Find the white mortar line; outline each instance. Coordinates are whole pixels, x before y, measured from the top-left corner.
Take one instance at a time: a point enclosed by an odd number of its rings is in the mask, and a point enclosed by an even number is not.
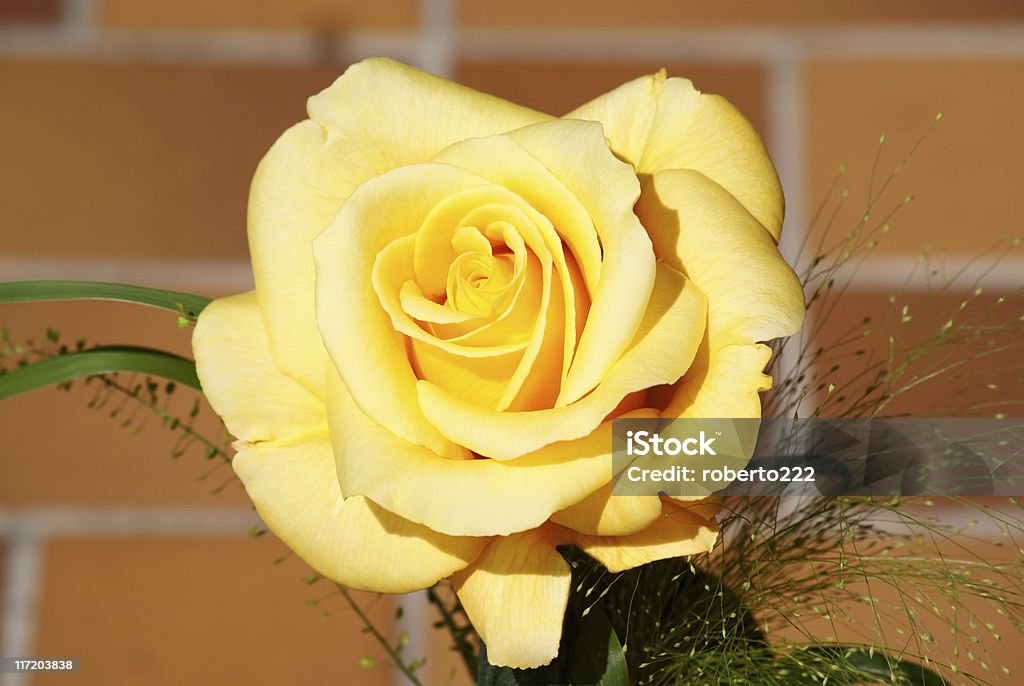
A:
[[[189,292],[221,294],[248,291],[254,287],[251,267],[248,259],[174,259],[126,258],[114,259],[78,258],[0,258],[0,281],[46,279],[86,280],[127,283],[150,287],[180,290]]]
[[[768,129],[766,135],[768,147],[781,180],[786,200],[786,214],[780,249],[788,262],[794,264],[807,233],[807,182],[805,166],[805,103],[803,77],[803,63],[799,49],[795,45],[780,46],[776,54],[768,64],[766,84]]]
[[[418,38],[417,62],[419,67],[438,76],[450,78],[455,74],[456,52],[455,0],[419,0],[420,27]]]
[[[420,28],[418,39],[417,63],[420,68],[439,76],[450,78],[454,76],[457,59],[457,29],[456,24],[457,0],[419,0]],[[398,624],[407,628],[408,642],[403,651],[404,660],[427,658],[429,650],[429,637],[432,631],[431,613],[425,592],[421,591],[404,595],[395,601],[403,607],[403,621]],[[396,686],[404,686],[407,678],[396,668],[392,673],[392,683]],[[425,686],[429,686],[432,680],[429,670],[432,666],[428,662],[426,670],[421,670],[419,676],[421,683]]]
[[[102,32],[69,28],[60,30],[30,27],[2,27],[0,31],[0,56],[84,58],[111,61],[135,61],[243,65],[247,64],[306,65],[321,63],[327,60],[352,61],[375,55],[387,55],[408,61],[414,61],[417,44],[414,36],[407,32],[383,32],[363,31],[335,37],[296,32],[279,32],[252,30],[198,31],[161,30],[145,31],[109,29]]]
[[[97,24],[97,11],[96,0],[60,0],[60,30],[68,39],[81,39],[95,33]]]
[[[2,613],[2,642],[0,646],[0,655],[11,657],[31,656],[34,643],[43,559],[41,542],[38,536],[28,531],[20,531],[8,540],[9,549],[7,554]],[[5,673],[0,680],[0,686],[24,686],[30,683],[31,673]]]
[[[467,29],[462,32],[460,56],[475,59],[505,59],[586,61],[671,59],[725,62],[770,61],[782,46],[797,46],[807,58],[836,57],[863,59],[888,59],[894,57],[949,58],[999,58],[1024,56],[1024,22],[973,26],[947,26],[913,25],[745,29]]]
[[[895,58],[933,58],[942,60],[1018,58],[1024,56],[1024,22],[1017,20],[984,24],[906,25],[898,23],[827,30],[809,28],[802,31],[800,38],[806,51],[820,58],[878,59],[885,60]]]
[[[801,247],[807,234],[806,217],[807,189],[804,150],[804,114],[805,102],[803,82],[803,63],[800,48],[794,43],[780,43],[771,59],[767,63],[765,108],[767,115],[766,143],[780,178],[785,197],[786,210],[783,230],[779,246],[781,252],[789,264],[797,266]],[[798,333],[783,350],[775,372],[775,385],[781,384],[783,380],[795,376],[799,367],[802,336]],[[781,512],[787,513],[795,504],[791,499],[782,499],[779,506]],[[804,330],[812,330],[813,326],[809,316],[804,324]],[[795,408],[803,416],[803,402]],[[809,398],[807,402],[815,403],[817,399]]]
[[[151,259],[0,258],[0,281],[44,279],[61,279],[117,282],[202,293],[223,294],[247,291],[253,288],[251,266],[246,259],[205,260]],[[899,289],[906,285],[907,292],[926,292],[942,283],[939,276],[929,278],[916,255],[870,256],[854,273],[838,272],[838,280],[850,279],[852,291],[869,291]],[[805,228],[801,214],[806,215],[806,207],[802,207],[800,179],[803,172],[800,163],[794,164],[793,153],[780,150],[773,156],[779,169],[787,195],[787,218],[782,244],[783,251],[790,260]],[[1011,293],[1024,286],[1024,257],[1008,256],[995,265],[982,261],[968,267],[957,282],[965,288],[979,278],[983,287],[995,293]],[[945,274],[951,275],[968,265],[969,257],[955,255],[946,258]],[[773,133],[773,127],[768,131],[769,144],[774,150],[788,134]],[[917,268],[912,279],[906,281],[916,264]],[[941,264],[936,260],[932,265],[934,270]]]
[[[798,260],[801,247],[806,239],[808,228],[806,224],[808,188],[805,165],[805,105],[803,63],[800,47],[794,44],[780,44],[767,65],[766,86],[767,144],[781,181],[786,201],[786,212],[783,231],[779,247],[787,262],[799,269]],[[778,363],[776,385],[786,378],[794,376],[799,365],[802,337],[798,334],[784,349]],[[803,330],[814,330],[809,316]],[[814,403],[815,398],[809,398],[807,402]]]
[[[404,32],[380,32],[360,31],[339,38],[335,58],[345,62],[353,62],[372,57],[386,56],[412,64],[420,57],[419,52],[421,44],[417,34]]]
[[[687,31],[648,29],[465,29],[461,32],[460,56],[468,59],[481,60],[552,61],[608,61],[702,59],[728,63],[747,62],[769,59],[779,45],[787,43],[785,32],[727,31]]]
[[[446,78],[454,78],[458,55],[457,0],[419,0],[420,24],[417,64],[424,70]],[[396,600],[403,608],[404,618],[402,624],[407,628],[409,641],[403,651],[406,660],[428,657],[429,647],[429,637],[432,631],[431,610],[424,591],[404,595]],[[424,686],[430,686],[431,680],[430,670],[432,666],[428,661],[427,670],[421,670],[419,677]],[[392,683],[396,686],[407,684],[404,675],[396,669],[392,673]]]
[[[408,642],[401,653],[407,664],[413,660],[429,658],[430,643],[429,637],[434,630],[432,612],[426,591],[416,591],[393,598],[393,606],[402,608],[402,620],[396,621],[393,630],[397,641],[399,631],[404,629],[407,633]],[[423,686],[431,686],[432,661],[428,659],[424,667],[419,670],[417,675]],[[395,686],[408,686],[407,678],[395,668],[392,679]]]
[[[260,523],[259,517],[251,508],[238,506],[222,507],[198,506],[162,507],[37,507],[18,509],[0,509],[0,535],[17,540],[19,536],[37,537],[98,536],[122,537],[129,536],[245,536],[251,527]]]
[[[952,276],[957,275],[946,293],[953,296],[966,295],[973,290],[975,283],[991,294],[1012,294],[1024,289],[1024,257],[1007,255],[997,263],[984,260],[973,261],[963,257],[947,257],[945,261],[932,260],[929,268],[916,256],[873,256],[864,260],[854,273],[848,274],[846,270],[838,271],[836,278],[837,283],[844,283],[849,277],[852,291],[905,291],[909,293],[925,293],[938,291]]]
[[[488,59],[592,61],[665,60],[703,60],[727,63],[771,61],[782,46],[797,46],[805,58],[882,59],[999,59],[1024,57],[1024,22],[963,26],[907,24],[861,26],[748,29],[463,29],[455,42],[450,40],[454,25],[451,0],[420,0],[425,27],[420,32],[359,30],[326,39],[311,32],[242,30],[186,31],[95,30],[90,23],[90,0],[67,0],[67,25],[57,28],[7,27],[0,29],[0,55],[56,56],[92,56],[110,59],[138,59],[240,63],[311,64],[327,58],[356,59],[372,55],[389,55],[448,72],[456,58]],[[434,45],[424,45],[425,34],[450,32]]]

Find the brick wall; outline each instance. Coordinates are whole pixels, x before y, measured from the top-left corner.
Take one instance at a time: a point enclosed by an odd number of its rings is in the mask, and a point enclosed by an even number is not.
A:
[[[0,279],[61,277],[127,281],[220,295],[250,286],[244,235],[245,197],[254,165],[278,134],[303,115],[304,98],[326,86],[354,59],[386,54],[555,114],[625,80],[663,66],[735,101],[767,139],[783,178],[788,200],[786,251],[818,238],[821,222],[807,228],[842,162],[850,197],[835,219],[839,232],[850,230],[862,214],[880,134],[884,133],[877,186],[942,110],[945,117],[886,191],[885,209],[915,195],[894,221],[894,230],[853,277],[848,306],[816,325],[825,341],[865,314],[884,309],[925,245],[948,249],[953,268],[1005,234],[1022,232],[1019,193],[1024,144],[1018,121],[1024,101],[1024,5],[1013,0],[828,3],[794,0],[772,3],[573,0],[568,2],[437,0],[282,0],[203,2],[196,0],[0,0]],[[78,654],[84,661],[78,684],[393,683],[397,676],[336,597],[307,608],[330,589],[303,584],[304,568],[269,536],[251,540],[245,533],[256,521],[239,487],[195,451],[172,460],[173,435],[155,424],[135,437],[108,410],[89,409],[90,390],[41,392],[0,406],[0,575],[3,591],[0,654]],[[52,304],[0,308],[0,324],[24,339],[54,325],[72,338],[189,348],[173,317],[125,306]],[[1024,262],[1012,255],[989,275],[992,296],[1020,288]],[[425,652],[426,611],[418,597],[401,600],[415,638],[409,653]],[[461,683],[453,660],[435,650],[425,676],[430,684]],[[361,597],[387,625],[397,601]],[[922,278],[908,283],[915,303],[935,303]],[[1011,646],[999,659],[1021,669],[1020,651]],[[363,656],[377,657],[381,667],[359,667]],[[30,682],[10,675],[0,678],[4,686]]]

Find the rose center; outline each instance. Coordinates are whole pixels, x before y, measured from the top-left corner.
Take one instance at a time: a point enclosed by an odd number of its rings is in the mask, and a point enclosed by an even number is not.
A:
[[[500,238],[515,230],[512,226],[502,222],[494,222],[482,230],[475,226],[461,226],[452,234],[451,245],[456,255],[448,268],[445,292],[445,306],[461,313],[477,316],[490,317],[506,308],[519,290],[524,276],[525,259],[521,251],[513,251],[503,242],[495,244],[488,237]]]

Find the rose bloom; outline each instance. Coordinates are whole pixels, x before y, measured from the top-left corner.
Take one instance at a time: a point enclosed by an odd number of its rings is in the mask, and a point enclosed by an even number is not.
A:
[[[759,417],[770,351],[762,342],[798,331],[805,312],[800,284],[777,250],[784,205],[776,174],[758,134],[730,103],[662,73],[636,79],[557,119],[387,60],[372,59],[355,65],[308,104],[309,118],[286,131],[260,163],[251,188],[248,227],[256,291],[215,301],[202,313],[194,333],[194,352],[204,392],[237,440],[234,467],[266,525],[320,574],[352,588],[389,593],[411,593],[449,577],[494,664],[523,668],[544,665],[556,657],[570,585],[570,569],[555,546],[574,545],[616,572],[659,559],[708,552],[717,537],[714,502],[611,494],[613,417]]]

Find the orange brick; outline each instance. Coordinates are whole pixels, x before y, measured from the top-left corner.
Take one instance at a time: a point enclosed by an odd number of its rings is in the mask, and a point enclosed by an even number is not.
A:
[[[256,3],[245,0],[223,0],[213,3],[200,0],[158,0],[154,2],[140,3],[129,0],[101,0],[101,20],[105,25],[118,28],[147,29],[227,29],[250,28],[278,30],[300,30],[339,33],[358,28],[399,29],[412,27],[416,22],[416,5],[414,0],[387,0],[369,3],[355,0],[266,0]]]
[[[56,21],[60,13],[60,5],[58,0],[0,0],[0,25],[7,23],[26,23],[30,24],[49,23]]]
[[[808,330],[809,350],[822,346],[831,351],[824,355],[818,369],[823,387],[834,381],[838,385],[822,416],[834,416],[874,380],[876,364],[886,365],[890,352],[889,338],[893,335],[893,368],[899,368],[910,356],[909,348],[938,335],[952,316],[956,325],[970,321],[977,325],[1012,325],[1019,333],[1024,312],[1024,299],[1014,298],[998,304],[995,296],[981,295],[960,312],[960,305],[969,296],[964,287],[955,287],[947,294],[895,293],[895,302],[890,305],[888,292],[848,293],[834,300],[835,306],[814,307]],[[979,345],[970,349],[956,346],[929,349],[902,377],[901,385],[910,384],[916,373],[924,378],[926,369],[952,368],[929,381],[915,385],[885,407],[882,416],[944,417],[977,414],[990,417],[1000,412],[1010,417],[1024,417],[1024,377],[1020,369],[1020,347],[999,353],[980,355],[975,353],[991,342],[995,348],[1019,342],[1019,335],[989,331],[980,333]],[[904,305],[910,321],[902,322]],[[839,364],[839,370],[831,371],[832,364]]]
[[[113,395],[104,409],[88,409],[97,384],[86,387],[80,380],[69,394],[49,388],[0,402],[0,433],[5,447],[0,452],[0,507],[39,504],[97,504],[156,505],[182,503],[212,506],[248,503],[247,499],[228,466],[205,460],[201,449],[194,448],[177,461],[170,454],[180,434],[166,429],[157,418],[140,409],[136,419],[147,417],[145,428],[137,435],[120,426],[136,405],[128,400],[116,419],[110,417],[111,410],[120,405],[123,395]],[[78,302],[0,305],[0,326],[9,328],[14,342],[33,337],[43,340],[46,327],[55,327],[72,347],[80,337],[92,343],[141,345],[165,349],[190,356],[190,331],[177,329],[173,312],[113,303]],[[181,387],[174,393],[168,411],[177,416],[186,417],[197,394]],[[223,435],[222,426],[205,404],[198,425],[203,434],[216,441]],[[210,494],[224,482],[229,485],[217,497]],[[216,471],[203,481],[198,480],[216,467]]]
[[[5,209],[0,238],[5,258],[13,255],[207,257],[246,256],[245,217],[249,182],[260,158],[285,128],[305,117],[305,99],[330,84],[344,70],[342,65],[300,67],[208,66],[82,62],[0,61],[0,81],[4,89],[4,106],[0,111],[0,205]]]
[[[360,633],[362,625],[325,580],[308,587],[302,581],[309,568],[293,557],[275,566],[274,559],[286,553],[279,542],[267,539],[88,538],[53,540],[47,547],[35,654],[81,656],[81,671],[74,680],[76,684],[218,685],[225,684],[356,684],[374,686],[391,683],[386,655],[368,635]],[[356,593],[362,607],[371,607],[374,623],[386,632],[394,609],[388,598]],[[33,684],[65,684],[64,675],[40,675]],[[357,664],[363,656],[376,659],[378,666],[370,670]],[[315,608],[307,607],[305,602],[327,597]]]
[[[690,78],[701,91],[724,95],[731,101],[763,132],[765,123],[763,71],[755,65],[725,65],[704,63],[624,62],[570,63],[495,61],[464,61],[457,66],[457,80],[470,86],[549,113],[560,115],[629,80],[665,67],[670,75]]]
[[[823,60],[811,63],[806,70],[808,177],[811,186],[810,201],[815,206],[824,198],[841,162],[849,165],[843,183],[851,193],[836,221],[836,235],[840,237],[855,226],[866,210],[871,169],[881,133],[887,135],[875,180],[877,190],[941,110],[945,115],[892,183],[883,198],[870,213],[876,223],[908,194],[915,200],[894,217],[892,231],[878,246],[881,253],[915,255],[927,246],[962,255],[975,255],[1001,237],[1022,232],[1019,197],[1020,161],[1024,155],[1024,143],[1016,114],[1024,105],[1024,61],[871,61],[857,62]]]
[[[515,3],[481,2],[464,2],[459,4],[461,21],[472,26],[503,27],[662,27],[779,26],[836,24],[874,24],[882,22],[905,22],[996,21],[1024,16],[1024,8],[1013,0],[985,0],[966,4],[955,0],[913,0],[897,3],[875,0],[852,3],[831,2],[824,3],[813,0],[787,0],[769,3],[753,3],[740,0],[693,0],[684,3],[673,0],[640,0],[626,4],[612,0],[577,0],[553,3],[542,0],[521,0]]]

